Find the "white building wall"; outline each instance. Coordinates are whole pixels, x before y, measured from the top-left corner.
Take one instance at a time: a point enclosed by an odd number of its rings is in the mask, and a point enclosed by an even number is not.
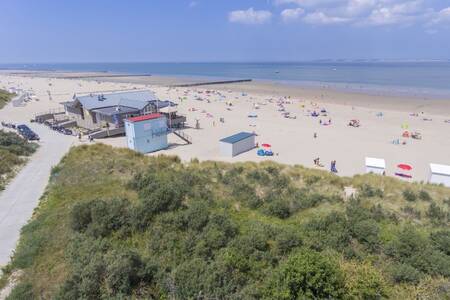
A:
[[[381,168],[372,167],[368,166],[366,166],[366,173],[372,173],[380,175],[384,175],[385,169]]]
[[[431,173],[431,174],[429,182],[435,184],[442,184],[447,187],[450,187],[450,176],[446,175]]]
[[[233,146],[232,156],[235,156],[241,153],[246,152],[254,148],[255,146],[255,136],[251,136],[247,138],[240,141],[236,142]]]
[[[135,136],[133,123],[126,121],[125,122],[125,130],[127,142],[127,145],[129,149],[135,150],[134,136]]]
[[[220,154],[223,156],[232,157],[233,155],[233,149],[232,144],[223,142],[220,142],[220,146],[219,144],[220,150]]]

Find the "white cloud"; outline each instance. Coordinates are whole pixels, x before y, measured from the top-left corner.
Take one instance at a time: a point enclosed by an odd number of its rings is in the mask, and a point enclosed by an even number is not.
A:
[[[376,5],[377,1],[375,0],[349,0],[347,4],[344,9],[346,14],[349,16],[357,16],[365,13],[371,10]]]
[[[286,22],[295,21],[299,19],[305,12],[305,10],[301,8],[296,8],[292,9],[286,9],[282,11],[280,15],[281,15],[283,21]]]
[[[274,0],[275,5],[296,5],[302,7],[325,6],[328,5],[334,5],[341,2],[341,3],[348,0]]]
[[[251,24],[261,24],[269,22],[271,20],[272,14],[270,11],[262,10],[255,10],[252,8],[247,9],[249,10],[238,10],[230,12],[228,17],[229,21],[234,23]]]
[[[319,25],[326,25],[335,24],[346,23],[350,21],[352,19],[325,15],[327,14],[323,13],[325,12],[316,11],[316,12],[308,14],[303,18],[303,21],[310,24]]]
[[[393,25],[406,26],[414,24],[420,24],[427,26],[450,22],[450,7],[438,11],[434,8],[430,1],[424,0],[272,0],[275,5],[280,6],[289,6],[281,12],[282,21],[301,19],[306,23],[327,25],[332,24],[347,23],[353,25],[378,26],[391,26]],[[298,9],[300,13],[295,14],[294,12]]]
[[[189,3],[189,7],[192,7],[190,8],[197,6],[198,4],[198,2],[196,1],[192,1]]]
[[[450,24],[450,7],[446,7],[448,8],[445,8],[436,13],[433,17],[431,21],[431,24],[448,23]]]
[[[426,14],[426,10],[422,6],[422,1],[410,1],[408,2],[399,3],[389,6],[384,6],[374,9],[371,13],[366,19],[366,23],[370,25],[390,25],[397,24],[408,25],[413,23],[417,20],[422,18]]]

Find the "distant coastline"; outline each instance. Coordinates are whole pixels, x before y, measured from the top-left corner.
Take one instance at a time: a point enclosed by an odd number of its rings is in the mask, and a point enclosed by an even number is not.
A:
[[[294,86],[331,89],[346,92],[353,92],[374,95],[405,96],[426,99],[450,99],[450,88],[448,84],[450,76],[450,61],[415,61],[395,62],[372,60],[365,61],[323,60],[319,61],[290,63],[130,63],[70,63],[48,64],[0,64],[0,70],[14,70],[56,72],[94,72],[124,74],[144,74],[202,80],[237,80],[250,78],[257,81],[279,83]]]

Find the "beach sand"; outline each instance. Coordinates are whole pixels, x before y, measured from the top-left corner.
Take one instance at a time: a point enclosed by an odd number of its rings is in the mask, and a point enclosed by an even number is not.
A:
[[[245,161],[259,161],[270,160],[287,164],[298,164],[313,168],[313,159],[319,156],[325,170],[329,170],[331,160],[336,160],[339,175],[349,176],[365,172],[364,157],[385,158],[387,166],[387,175],[394,175],[398,163],[406,163],[413,166],[412,174],[415,181],[427,181],[429,174],[429,163],[450,164],[450,124],[443,121],[450,118],[450,99],[425,99],[418,97],[398,97],[387,95],[370,95],[337,91],[327,87],[317,88],[307,88],[276,83],[258,82],[185,88],[173,88],[166,86],[178,83],[192,82],[194,79],[161,77],[136,77],[84,79],[62,79],[67,73],[53,74],[9,75],[3,72],[0,76],[0,88],[14,87],[33,91],[40,101],[33,100],[20,107],[9,106],[0,111],[0,120],[18,123],[28,122],[35,114],[63,107],[58,103],[71,100],[74,93],[102,92],[131,89],[151,89],[163,100],[169,99],[179,104],[177,112],[186,115],[188,128],[184,131],[192,137],[193,144],[187,145],[173,134],[169,135],[170,148],[153,154],[176,154],[186,161],[196,158],[200,160]],[[254,132],[258,135],[256,139],[259,144],[270,143],[275,156],[269,158],[256,156],[256,149],[231,158],[221,157],[219,151],[219,139],[241,131]],[[401,137],[404,124],[408,124],[408,130],[421,132],[422,140]],[[125,136],[96,141],[119,147],[125,147]],[[360,128],[348,127],[348,121],[356,118],[362,123]],[[327,116],[311,117],[311,111],[327,110]],[[281,116],[280,105],[296,119],[291,119]],[[394,139],[406,140],[406,145],[392,145]],[[248,112],[256,112],[258,118],[248,118]],[[331,118],[331,126],[319,125],[320,120],[326,124]],[[202,129],[195,129],[196,118]],[[377,116],[382,111],[383,117]],[[51,76],[60,78],[46,78]]]

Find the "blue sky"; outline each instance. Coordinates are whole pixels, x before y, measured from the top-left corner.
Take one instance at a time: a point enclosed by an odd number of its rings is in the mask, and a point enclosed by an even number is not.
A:
[[[450,0],[444,0],[195,0],[71,0],[0,0],[0,34],[2,41],[0,48],[0,63],[29,62],[117,62],[140,61],[293,61],[320,59],[450,59]]]

